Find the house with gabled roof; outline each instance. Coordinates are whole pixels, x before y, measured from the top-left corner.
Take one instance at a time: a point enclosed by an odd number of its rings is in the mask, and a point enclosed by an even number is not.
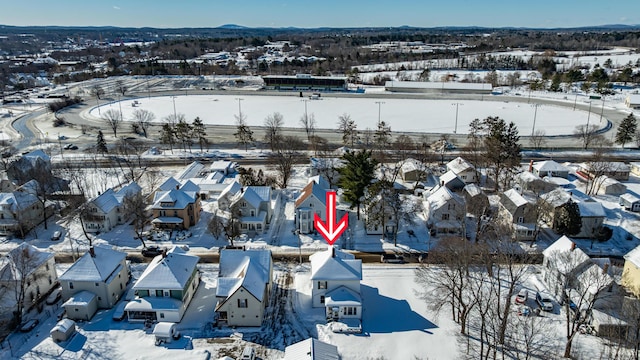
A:
[[[111,230],[117,225],[126,223],[129,217],[124,211],[124,202],[126,197],[133,196],[141,193],[142,189],[136,182],[132,182],[120,188],[117,192],[112,189],[109,189],[90,201],[87,206],[88,211],[83,215],[83,225],[86,232],[92,233],[107,232]]]
[[[611,161],[609,162],[587,162],[579,164],[579,175],[590,178],[594,178],[594,176],[603,175],[621,181],[628,181],[631,170],[631,168],[627,163]]]
[[[225,249],[220,252],[220,263],[216,293],[217,303],[215,308],[217,324],[232,326],[261,326],[264,314],[264,310],[268,304],[269,296],[271,292],[273,275],[273,265],[270,250],[247,250]]]
[[[286,347],[285,350],[284,360],[341,360],[336,346],[321,341],[314,338],[311,338],[292,344]]]
[[[58,277],[55,268],[54,254],[50,252],[42,251],[27,243],[23,242],[0,258],[0,311],[0,319],[4,317],[3,315],[11,315],[17,306],[17,299],[21,294],[23,299],[22,306],[23,312],[27,311],[58,284]]]
[[[558,177],[567,178],[569,174],[569,169],[566,167],[552,160],[546,160],[544,161],[534,162],[531,166],[531,172],[541,178],[548,176],[554,177]]]
[[[360,284],[362,277],[362,261],[355,259],[354,255],[337,249],[333,246],[329,246],[328,250],[315,253],[309,257],[311,263],[312,307],[324,307],[328,320],[361,319],[362,315],[362,302]]]
[[[399,171],[399,175],[402,180],[406,182],[413,182],[425,180],[428,171],[427,166],[423,163],[413,158],[409,158],[402,162]]]
[[[640,246],[638,246],[623,256],[625,260],[621,283],[628,291],[632,293],[635,297],[640,298]]]
[[[223,191],[219,195],[217,199],[218,208],[225,211],[229,209],[231,202],[238,193],[242,190],[242,186],[239,182],[234,180],[234,181],[226,185]]]
[[[481,209],[485,209],[481,212],[488,212],[490,205],[488,197],[484,192],[478,185],[474,184],[468,184],[463,188],[462,195],[465,201],[466,209],[473,209],[473,211],[466,211],[468,212],[479,213]]]
[[[125,308],[130,322],[140,322],[145,320],[171,322],[180,322],[186,310],[194,296],[200,282],[200,275],[197,266],[199,256],[190,255],[177,246],[168,251],[157,256],[153,259],[133,286],[136,297],[127,304]]]
[[[445,186],[440,186],[434,191],[426,195],[425,217],[427,218],[427,226],[430,230],[432,235],[461,234],[462,230],[462,223],[466,214],[464,198],[454,193]]]
[[[479,182],[479,176],[478,172],[473,165],[461,157],[457,157],[446,164],[447,170],[451,171],[459,177],[463,182],[468,183],[474,183]]]
[[[567,190],[559,188],[545,194],[541,198],[552,210],[544,218],[545,222],[550,226],[554,227],[557,210],[570,201],[577,203],[581,220],[581,228],[578,234],[572,236],[576,238],[595,238],[599,235],[600,231],[603,226],[606,213],[604,208],[601,203],[596,201],[585,194],[575,189]]]
[[[0,193],[0,236],[16,235],[22,236],[38,224],[42,222],[44,209],[42,202],[35,194],[16,190],[16,191],[5,193]]]
[[[111,308],[122,296],[125,291],[130,278],[130,273],[128,264],[126,261],[126,253],[118,251],[106,246],[97,245],[92,247],[69,268],[59,279],[62,289],[62,296],[65,302],[81,291],[86,291],[90,292],[96,296],[97,304],[98,308]]]
[[[266,231],[267,225],[271,222],[271,218],[273,214],[273,206],[271,201],[272,191],[271,187],[265,186],[249,186],[238,192],[231,202],[231,206],[237,203],[240,214],[241,232],[252,234],[250,233],[260,234]]]
[[[327,190],[314,180],[311,180],[302,190],[295,202],[295,226],[296,230],[303,234],[314,232],[314,214],[317,214],[324,222],[326,219],[326,198]]]
[[[555,183],[550,181],[546,181],[533,173],[528,171],[524,171],[515,175],[514,180],[515,183],[514,188],[524,191],[532,192],[536,194],[540,194],[548,192],[554,190],[559,186]]]
[[[513,238],[517,240],[532,240],[534,239],[537,222],[537,214],[535,200],[530,197],[528,193],[521,193],[514,189],[510,189],[500,194],[500,213],[503,220],[513,228]]]
[[[219,172],[225,175],[226,176],[231,174],[235,172],[238,165],[238,164],[239,163],[230,161],[222,160],[216,160],[210,165],[209,170],[212,172]]]
[[[153,203],[151,207],[153,215],[152,223],[156,228],[167,229],[186,229],[198,223],[200,219],[201,207],[201,200],[198,192],[194,191],[187,191],[175,188],[167,191],[158,191],[154,194]]]
[[[450,191],[457,191],[463,189],[466,184],[461,178],[457,176],[454,172],[450,170],[443,174],[439,178],[439,185],[447,187]]]

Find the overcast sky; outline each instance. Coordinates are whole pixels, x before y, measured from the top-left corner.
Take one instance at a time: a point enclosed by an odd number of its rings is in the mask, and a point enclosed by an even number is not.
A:
[[[4,2],[0,10],[0,24],[25,26],[33,25],[87,26],[154,27],[167,28],[190,27],[215,27],[225,24],[236,24],[249,27],[377,27],[406,25],[420,27],[453,26],[513,27],[534,27],[539,28],[586,26],[610,24],[640,24],[640,0],[436,0],[350,0],[292,1],[248,0],[235,1],[205,0],[122,0],[113,2],[88,0],[10,0]]]

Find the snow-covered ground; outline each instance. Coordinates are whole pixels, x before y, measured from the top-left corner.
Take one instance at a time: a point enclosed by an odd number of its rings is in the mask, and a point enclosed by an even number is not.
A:
[[[485,118],[489,116],[498,116],[517,125],[522,134],[530,134],[535,117],[536,129],[545,129],[546,135],[572,134],[576,126],[586,124],[588,116],[587,112],[559,106],[547,105],[538,107],[537,114],[534,107],[521,103],[504,101],[497,97],[487,96],[485,101],[464,101],[458,106],[447,100],[404,99],[390,98],[381,102],[370,98],[339,98],[328,95],[319,100],[300,99],[295,93],[290,96],[245,95],[241,97],[230,95],[208,95],[164,96],[109,103],[92,109],[89,114],[97,120],[106,110],[122,111],[124,120],[131,120],[133,112],[138,109],[145,109],[154,113],[158,121],[174,113],[185,115],[187,122],[199,116],[205,124],[234,125],[240,109],[249,126],[262,126],[266,117],[276,112],[282,113],[285,127],[300,127],[300,117],[306,112],[314,115],[318,128],[329,129],[337,128],[338,117],[343,114],[349,114],[356,122],[359,129],[376,129],[378,120],[378,116],[390,126],[393,131],[424,132],[448,132],[467,133],[469,123],[476,118]],[[133,106],[134,101],[138,101],[141,105]],[[456,108],[458,113],[456,126]],[[596,118],[591,123],[597,123]]]

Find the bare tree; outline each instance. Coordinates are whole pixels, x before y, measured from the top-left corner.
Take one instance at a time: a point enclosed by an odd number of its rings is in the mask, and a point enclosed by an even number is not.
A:
[[[365,209],[367,216],[367,226],[380,226],[384,234],[389,226],[391,226],[391,236],[395,247],[397,244],[397,237],[401,223],[409,225],[414,224],[414,215],[420,211],[420,207],[419,203],[410,199],[403,197],[398,190],[393,187],[394,182],[387,180],[381,180],[369,186],[365,199]]]
[[[586,162],[588,173],[586,175],[587,184],[586,185],[586,195],[592,195],[597,194],[606,179],[606,174],[609,173],[614,165],[611,163],[608,148],[597,146],[594,151],[592,158]]]
[[[279,176],[278,179],[278,186],[282,188],[286,188],[288,184],[294,164],[295,164],[303,157],[299,151],[304,146],[302,142],[299,138],[291,136],[286,136],[278,145],[276,151],[271,154],[271,163],[275,166]]]
[[[579,125],[574,129],[574,134],[582,143],[584,149],[588,149],[597,138],[602,136],[597,133],[598,127],[595,125]]]
[[[150,215],[146,209],[147,205],[144,196],[140,193],[136,193],[124,197],[123,202],[123,216],[132,219],[131,224],[135,233],[137,238],[142,242],[143,247],[146,247],[143,234],[146,226],[150,224]]]
[[[304,129],[307,136],[307,138],[309,141],[311,137],[314,133],[316,128],[316,122],[314,113],[308,114],[305,113],[300,119],[300,123]]]
[[[122,118],[122,114],[118,111],[110,109],[103,113],[101,117],[104,123],[112,129],[115,138],[117,135],[117,131],[121,124],[123,120]]]
[[[544,130],[536,130],[530,137],[530,141],[531,145],[534,149],[539,150],[543,148],[546,144],[547,143],[546,138],[546,134]]]
[[[90,88],[90,94],[98,99],[100,99],[105,95],[105,91],[104,90],[100,85],[96,84]]]
[[[123,96],[125,96],[126,92],[128,91],[128,87],[125,85],[123,80],[119,79],[115,81],[115,90],[118,92]]]
[[[155,118],[154,113],[148,110],[144,109],[138,109],[133,112],[132,116],[134,122],[143,133],[144,137],[148,137],[147,132],[152,123]]]
[[[207,225],[207,230],[214,236],[217,241],[224,231],[224,224],[225,226],[224,220],[220,217],[218,215],[218,210],[215,210],[208,222]]]
[[[342,133],[343,145],[349,145],[352,147],[359,141],[359,137],[357,128],[357,124],[354,121],[349,114],[344,113],[338,117],[338,130]]]
[[[223,227],[225,235],[231,246],[234,246],[234,240],[242,235],[241,226],[241,220],[242,214],[239,201],[237,201],[231,205],[228,212],[228,217]]]
[[[264,121],[265,133],[265,140],[269,145],[271,150],[275,152],[277,145],[281,140],[282,134],[282,128],[284,124],[283,116],[278,111],[266,117]]]

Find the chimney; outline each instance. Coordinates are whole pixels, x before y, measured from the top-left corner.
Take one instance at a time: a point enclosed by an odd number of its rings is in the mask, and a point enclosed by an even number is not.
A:
[[[95,251],[93,246],[92,245],[89,249],[89,252],[91,257],[95,257]]]
[[[532,172],[533,168],[533,160],[530,160],[529,166],[529,170],[527,171]]]
[[[180,185],[176,185],[175,189],[176,187],[176,190],[179,190],[180,189]]]
[[[608,270],[610,265],[609,263],[605,263],[603,268],[603,272],[601,273],[606,274],[608,273]]]
[[[167,248],[163,249],[162,254],[162,258],[166,258],[167,254],[167,249],[165,249]]]
[[[331,246],[332,252],[332,258],[335,258],[335,247]]]
[[[444,186],[445,182],[444,184],[444,181],[441,181],[441,184],[439,185]]]
[[[571,249],[570,249],[571,251],[575,250],[576,246],[575,242],[572,242],[571,245]]]

